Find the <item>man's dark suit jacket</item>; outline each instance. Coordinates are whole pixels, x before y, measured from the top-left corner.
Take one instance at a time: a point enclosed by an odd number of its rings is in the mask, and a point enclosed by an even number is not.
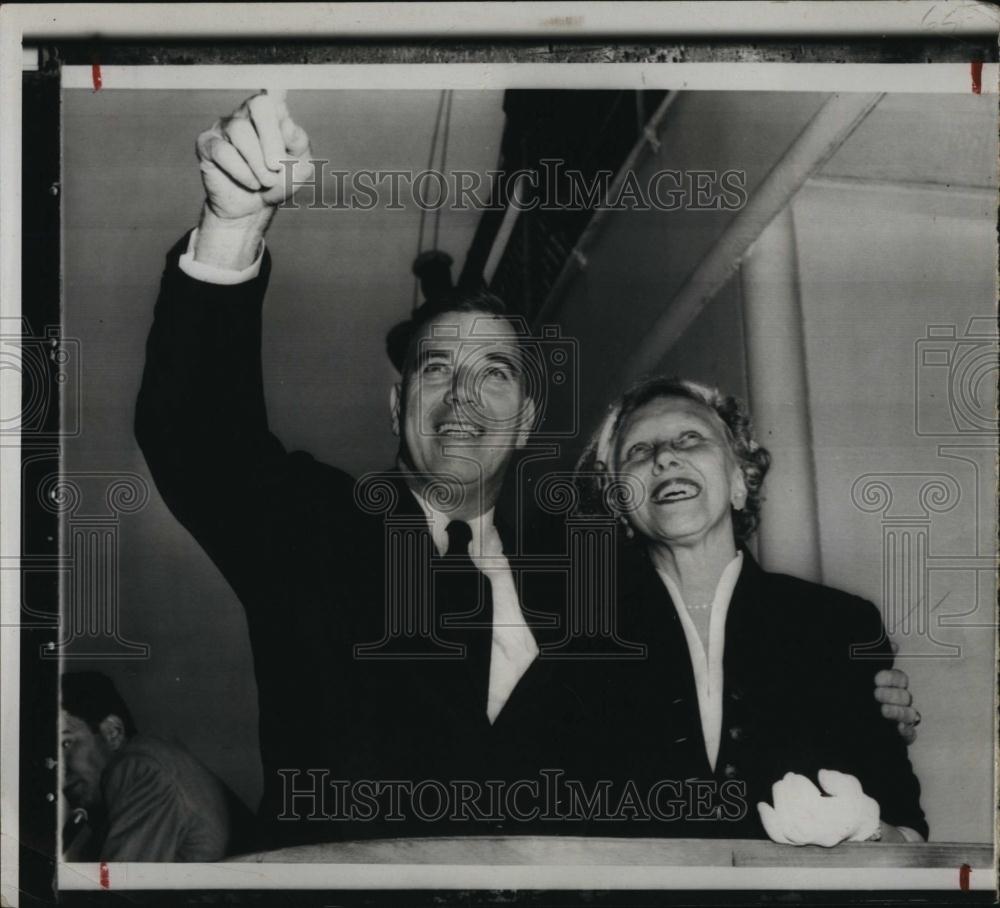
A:
[[[162,498],[222,571],[245,607],[257,678],[264,789],[260,817],[280,843],[375,835],[528,831],[524,822],[468,821],[441,828],[420,818],[436,811],[434,791],[427,793],[421,815],[407,820],[277,820],[278,815],[313,814],[308,798],[283,803],[283,793],[316,784],[306,770],[329,771],[328,780],[468,781],[538,779],[541,768],[570,768],[584,751],[573,739],[585,726],[583,705],[560,662],[538,658],[526,671],[492,727],[475,698],[465,660],[357,659],[355,645],[376,644],[385,636],[391,582],[411,587],[406,559],[425,563],[432,548],[424,513],[397,473],[362,488],[351,477],[300,452],[288,453],[267,428],[261,372],[261,311],[270,265],[266,255],[258,279],[235,286],[214,286],[191,279],[176,264],[187,238],[170,252],[147,348],[147,361],[136,413],[136,434]],[[521,599],[541,645],[551,616],[551,633],[560,633],[557,613],[565,601],[564,587],[536,561],[522,579]],[[512,535],[498,519],[498,529],[516,577],[518,552],[549,550],[530,536],[547,534],[527,525],[516,551]],[[388,523],[418,528],[409,538],[414,548],[385,559]],[[333,792],[319,813],[338,814]]]
[[[706,755],[692,665],[681,622],[663,583],[641,545],[625,542],[619,565],[622,634],[649,646],[647,660],[611,663],[605,668],[601,696],[589,696],[611,745],[595,758],[606,778],[633,779],[641,791],[667,777],[687,784],[662,791],[661,812],[677,817],[666,823],[656,818],[623,824],[626,834],[740,837],[766,837],[755,804],[771,801],[771,785],[791,770],[817,781],[818,769],[835,769],[858,777],[866,793],[879,802],[884,822],[917,830],[926,838],[928,829],[919,801],[920,787],[894,724],[885,720],[873,695],[874,673],[892,665],[892,652],[877,608],[856,596],[789,576],[763,571],[747,551],[727,616],[723,660],[723,712],[720,748],[714,772]]]

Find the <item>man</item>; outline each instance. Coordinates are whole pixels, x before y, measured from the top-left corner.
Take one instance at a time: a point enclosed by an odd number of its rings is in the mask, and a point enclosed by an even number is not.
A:
[[[558,641],[570,605],[556,565],[538,560],[538,553],[557,554],[563,535],[530,518],[514,533],[495,513],[496,502],[513,455],[528,439],[536,411],[525,380],[526,347],[500,301],[488,294],[434,298],[389,335],[390,352],[402,373],[390,399],[393,428],[400,440],[396,469],[376,482],[360,482],[299,452],[289,454],[267,428],[260,360],[261,309],[271,262],[262,240],[277,207],[288,195],[281,161],[288,161],[294,183],[312,178],[308,137],[291,119],[283,99],[262,93],[199,137],[197,145],[206,197],[199,227],[168,255],[135,419],[137,436],[164,500],[224,573],[246,608],[258,685],[264,790],[260,814],[280,842],[375,834],[417,834],[439,829],[434,820],[463,824],[448,831],[524,831],[540,817],[511,793],[537,790],[542,769],[586,772],[587,745],[597,733],[578,675],[563,662],[544,658],[546,645]],[[452,802],[440,817],[416,796],[444,783]],[[893,690],[898,710],[909,706],[906,690]],[[359,789],[348,782],[400,783]],[[518,571],[521,558],[530,559],[532,571]]]
[[[188,752],[173,744],[137,732],[129,710],[110,678],[98,672],[64,673],[61,685],[62,705],[60,738],[62,789],[72,812],[63,837],[66,860],[153,862],[207,862],[253,848],[253,817],[226,786]]]

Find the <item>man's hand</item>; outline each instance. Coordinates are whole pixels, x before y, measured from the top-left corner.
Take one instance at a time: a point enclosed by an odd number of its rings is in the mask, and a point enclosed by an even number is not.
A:
[[[879,671],[875,677],[875,698],[881,704],[881,711],[884,717],[897,722],[897,730],[907,744],[912,744],[917,736],[916,726],[921,722],[920,714],[912,705],[913,699],[908,689],[908,676],[902,670],[892,669]]]
[[[824,796],[808,778],[794,773],[788,773],[772,786],[773,807],[761,801],[757,806],[766,832],[773,841],[781,844],[834,846],[843,841],[866,841],[881,829],[879,804],[865,794],[859,782],[854,776],[830,770],[819,770],[818,777],[820,784],[828,796]]]
[[[229,117],[218,121],[198,138],[196,147],[206,196],[194,254],[195,260],[223,268],[240,269],[248,267],[256,256],[260,242],[277,206],[293,195],[295,185],[310,181],[314,173],[308,136],[290,117],[283,92],[258,94],[248,99]]]

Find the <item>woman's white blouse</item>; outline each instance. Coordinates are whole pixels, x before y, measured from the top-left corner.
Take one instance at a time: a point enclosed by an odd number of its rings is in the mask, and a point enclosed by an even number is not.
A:
[[[657,571],[669,594],[680,619],[686,638],[692,664],[707,757],[714,772],[720,747],[723,713],[723,661],[726,619],[731,600],[743,563],[742,553],[738,552],[736,556],[725,568],[718,582],[711,605],[707,653],[675,582],[662,569]]]

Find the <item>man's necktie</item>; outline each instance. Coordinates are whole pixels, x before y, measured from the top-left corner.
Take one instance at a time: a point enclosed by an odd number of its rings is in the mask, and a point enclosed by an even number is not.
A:
[[[440,598],[443,594],[444,610],[447,614],[444,627],[445,636],[465,645],[465,661],[472,683],[475,702],[485,716],[488,693],[492,639],[493,609],[491,585],[489,580],[473,563],[469,554],[469,544],[472,538],[471,529],[466,522],[456,520],[449,523],[446,529],[448,537],[447,568],[438,579]]]

